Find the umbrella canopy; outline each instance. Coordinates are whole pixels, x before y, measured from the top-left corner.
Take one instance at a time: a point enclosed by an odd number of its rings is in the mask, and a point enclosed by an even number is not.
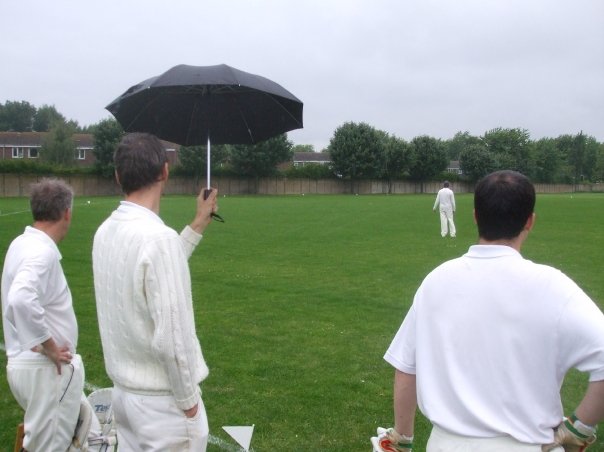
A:
[[[164,140],[186,146],[211,144],[253,144],[291,130],[302,128],[302,102],[280,85],[266,78],[239,70],[223,64],[214,66],[200,66],[178,65],[159,76],[153,77],[133,86],[106,107],[114,115],[126,132],[149,132]]]

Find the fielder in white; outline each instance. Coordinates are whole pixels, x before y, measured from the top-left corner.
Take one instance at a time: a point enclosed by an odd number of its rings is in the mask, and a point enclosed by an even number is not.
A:
[[[417,291],[412,306],[383,358],[395,368],[394,395],[394,428],[380,430],[372,441],[378,451],[409,451],[413,440],[416,405],[433,425],[433,429],[426,448],[427,452],[579,451],[595,441],[595,425],[604,419],[604,316],[599,308],[572,280],[555,268],[534,263],[522,257],[520,250],[535,223],[535,188],[525,176],[512,171],[500,171],[486,176],[476,185],[474,206],[480,241],[463,256],[440,265],[426,277]],[[572,368],[589,373],[589,385],[583,400],[569,419],[565,419],[559,392],[565,375]]]
[[[456,228],[454,222],[454,215],[456,208],[454,192],[450,189],[450,185],[448,181],[445,181],[442,187],[437,194],[433,208],[435,212],[437,208],[439,209],[441,229],[441,235],[444,239],[448,233],[452,237],[456,237]]]
[[[211,220],[210,214],[216,210],[216,191],[212,190],[206,201],[201,193],[197,199],[197,210],[193,222],[179,234],[164,223],[159,216],[161,196],[169,174],[166,150],[154,135],[135,133],[124,136],[114,155],[117,179],[126,198],[96,231],[93,244],[93,269],[98,318],[106,370],[114,385],[112,400],[120,452],[135,451],[205,451],[209,434],[208,423],[199,385],[208,374],[195,327],[188,259],[202,238],[202,233]]]
[[[55,179],[44,179],[32,186],[30,202],[34,225],[26,227],[23,234],[14,239],[7,252],[4,263],[1,292],[4,339],[8,358],[7,369],[8,382],[15,399],[25,411],[23,448],[30,452],[65,452],[71,445],[79,415],[81,401],[86,400],[83,393],[84,379],[84,368],[80,356],[76,354],[78,328],[72,302],[72,297],[60,262],[62,257],[57,245],[66,235],[71,224],[73,191],[65,182]]]

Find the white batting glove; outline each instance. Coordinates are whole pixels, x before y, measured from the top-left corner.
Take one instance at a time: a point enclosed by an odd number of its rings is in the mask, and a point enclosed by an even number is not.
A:
[[[413,444],[413,436],[409,437],[401,435],[392,428],[386,429],[378,426],[377,433],[378,437],[373,437],[371,442],[377,452],[412,452]]]
[[[563,447],[565,452],[582,452],[590,445],[596,441],[596,428],[583,424],[574,414],[569,418],[564,418],[564,420],[556,429],[554,438],[556,443]]]

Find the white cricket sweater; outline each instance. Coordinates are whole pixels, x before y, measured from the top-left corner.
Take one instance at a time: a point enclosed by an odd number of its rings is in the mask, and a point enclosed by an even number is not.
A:
[[[208,374],[195,328],[189,268],[187,261],[202,237],[187,226],[179,235],[150,210],[123,200],[120,205],[96,232],[93,245],[93,270],[98,319],[106,370],[113,383],[127,391],[145,394],[172,394],[182,410],[193,407],[197,401],[199,384]]]

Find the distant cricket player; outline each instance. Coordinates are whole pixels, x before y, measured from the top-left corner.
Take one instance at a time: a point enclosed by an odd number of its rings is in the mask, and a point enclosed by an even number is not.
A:
[[[520,251],[535,223],[535,189],[526,177],[514,171],[499,171],[484,177],[475,187],[474,214],[480,240],[463,256],[440,265],[425,278],[415,295],[413,303],[384,357],[395,369],[394,390],[394,428],[378,430],[378,436],[371,439],[375,449],[381,452],[411,451],[414,434],[414,419],[417,405],[433,426],[426,452],[502,452],[581,451],[595,440],[596,424],[604,419],[604,316],[599,308],[572,280],[555,268],[534,263],[522,257]],[[566,374],[572,367],[589,374],[589,385],[584,398],[568,418],[563,417],[560,389]]]
[[[456,206],[454,192],[451,190],[449,181],[444,181],[443,186],[437,194],[433,208],[433,211],[439,210],[441,229],[441,235],[444,239],[448,233],[452,238],[456,237],[456,229],[454,221],[454,215],[456,210]]]
[[[195,326],[188,259],[202,238],[202,233],[211,220],[211,215],[216,209],[216,189],[204,200],[203,192],[199,195],[193,221],[180,234],[164,224],[159,216],[161,195],[168,179],[169,170],[166,152],[159,139],[150,134],[134,133],[125,136],[119,144],[114,156],[117,180],[125,195],[125,199],[96,232],[93,244],[93,271],[99,326],[107,373],[113,382],[112,405],[115,418],[120,452],[135,451],[206,451],[209,432],[208,423],[199,385],[208,374]]]

